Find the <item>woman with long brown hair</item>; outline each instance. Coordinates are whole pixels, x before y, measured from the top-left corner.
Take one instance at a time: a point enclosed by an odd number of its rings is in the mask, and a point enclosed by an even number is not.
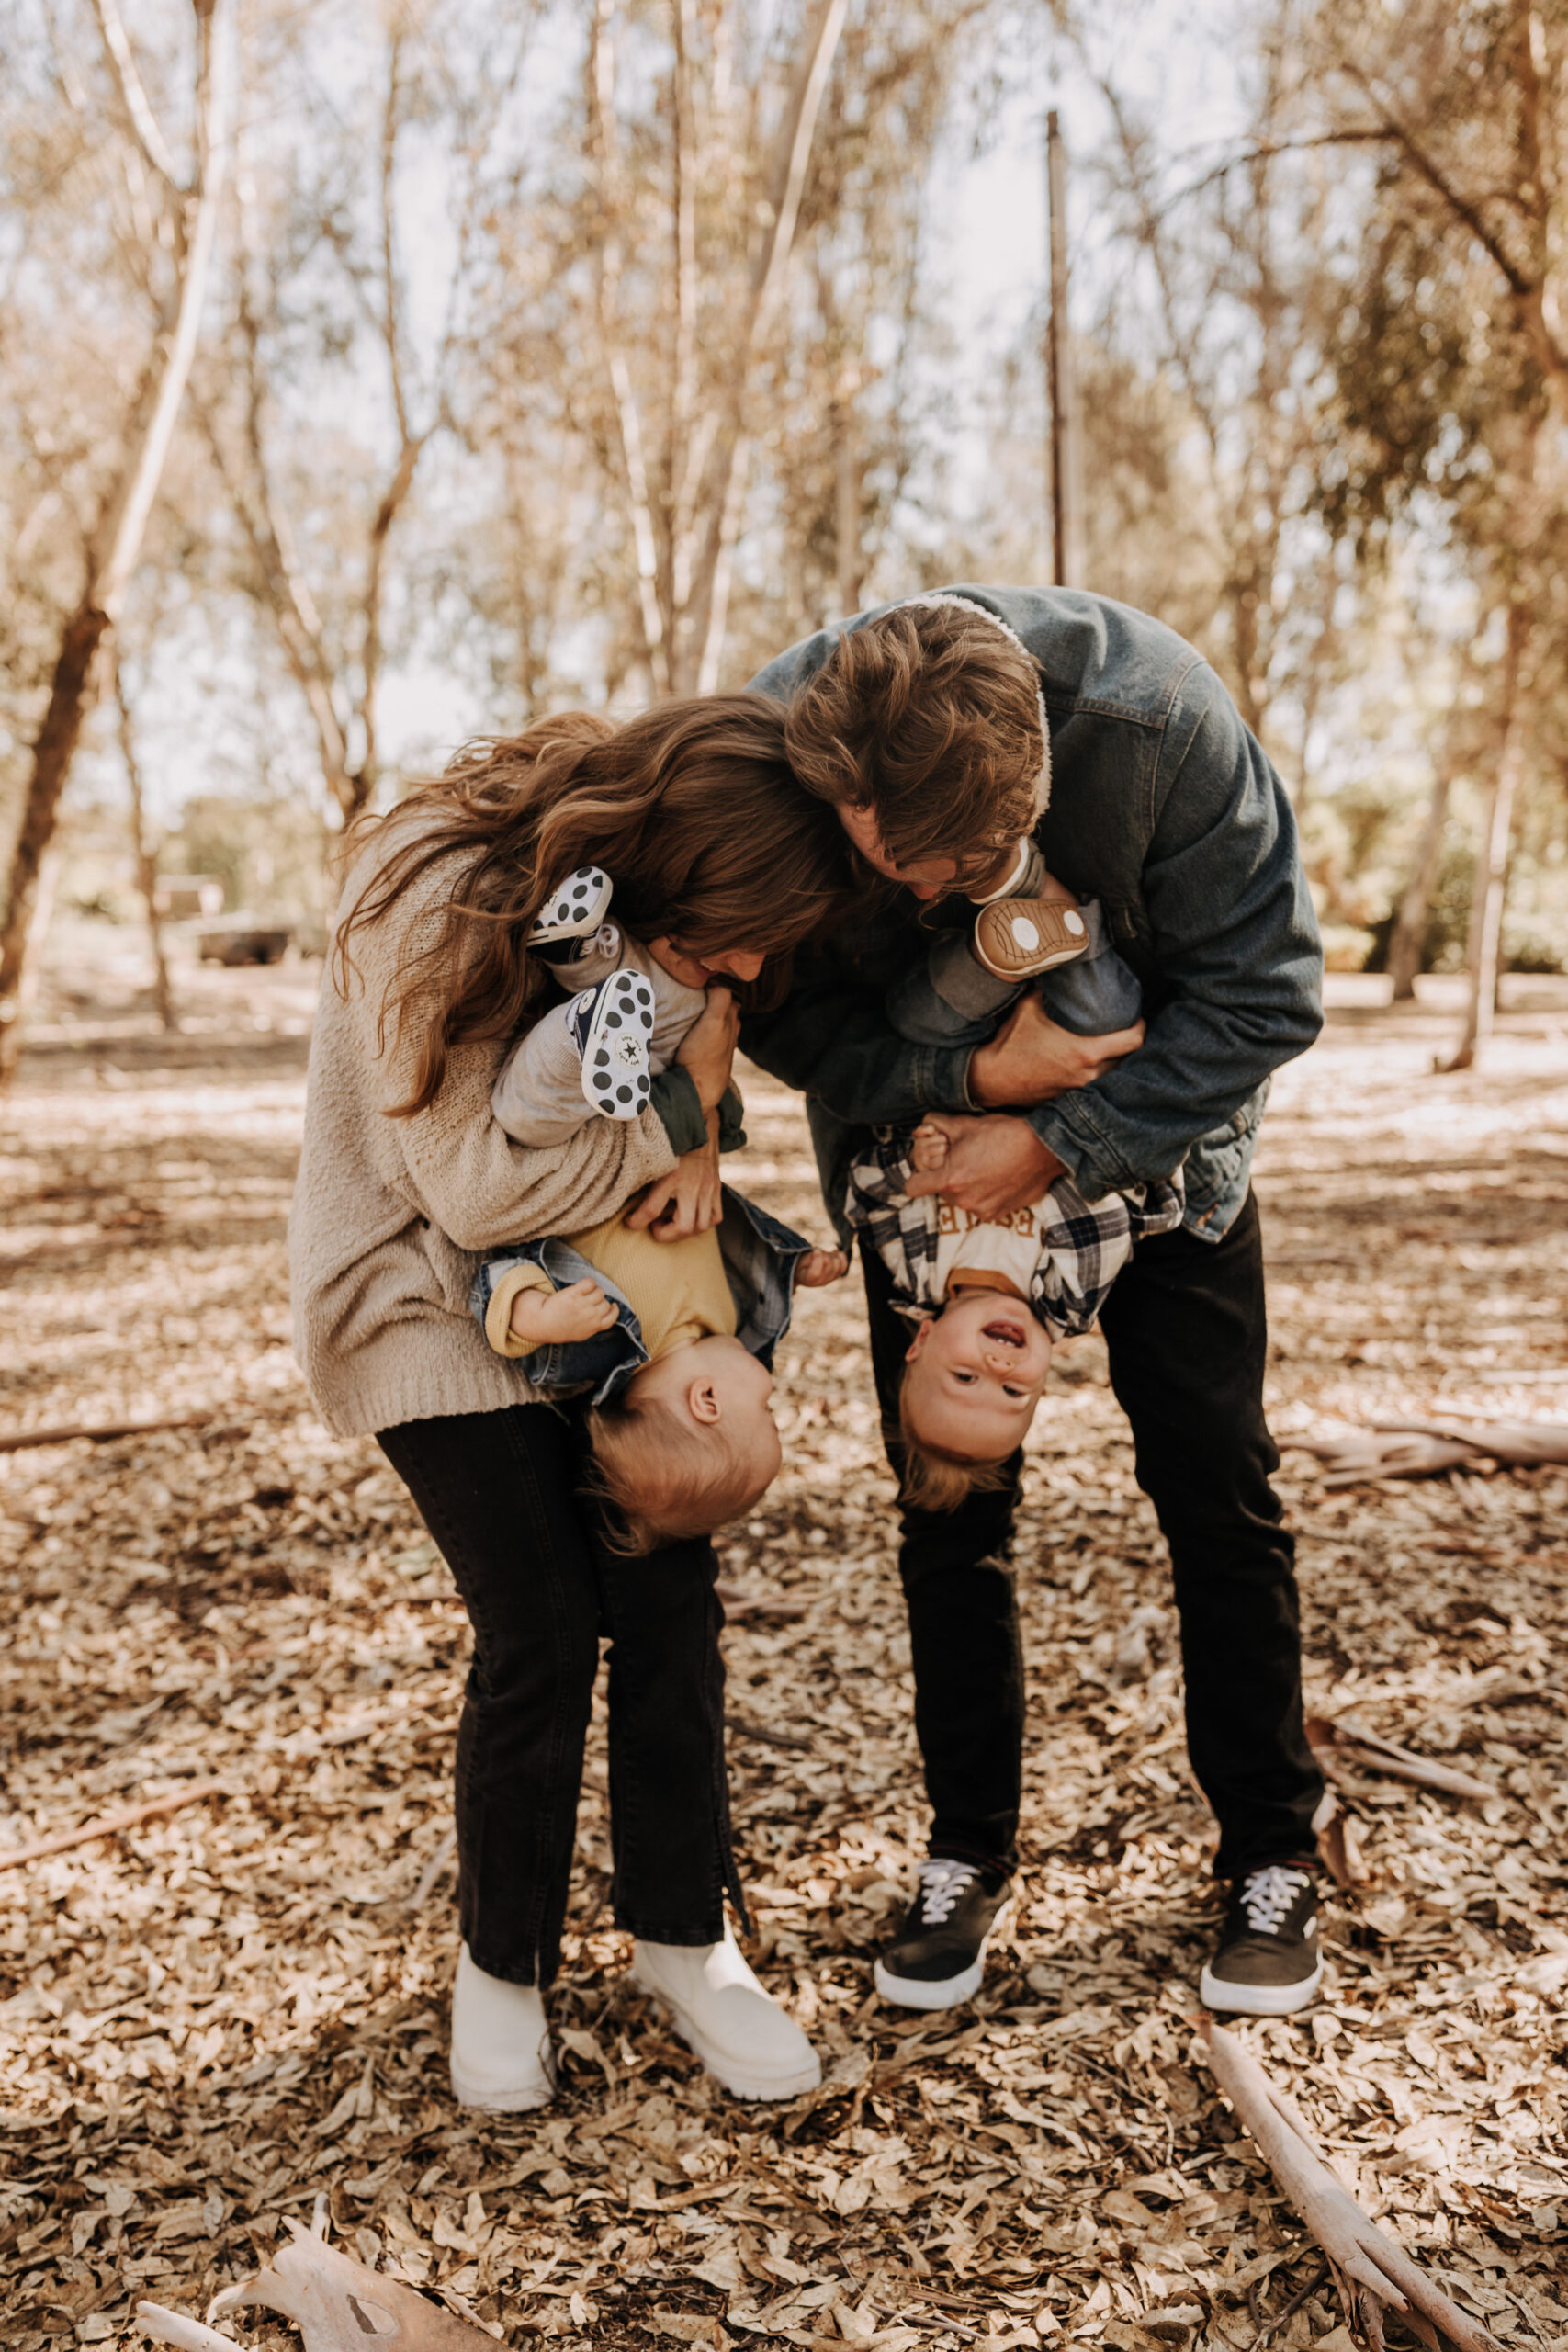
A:
[[[614,1917],[641,1943],[672,1951],[686,2008],[676,2018],[728,2086],[750,2097],[790,2096],[818,2079],[810,2044],[747,1970],[724,1924],[725,1893],[745,1915],[730,1849],[714,1555],[706,1540],[682,1542],[631,1561],[606,1546],[585,1487],[581,1419],[533,1399],[523,1370],[491,1354],[468,1305],[479,1254],[617,1213],[671,1238],[706,1227],[717,1215],[716,1128],[734,1037],[733,1006],[701,1022],[637,1119],[590,1118],[566,1144],[532,1151],[511,1140],[492,1117],[490,1093],[511,1041],[550,1003],[547,967],[527,950],[529,925],[569,872],[593,862],[614,878],[616,920],[706,981],[726,978],[764,1000],[784,978],[790,950],[845,904],[852,877],[835,813],[799,790],[784,752],[784,710],[746,695],[662,706],[618,728],[583,713],[543,722],[517,739],[477,744],[369,828],[349,874],[311,1048],[304,1150],[289,1229],[297,1351],[321,1415],[336,1435],[372,1433],[408,1487],[452,1570],[475,1633],[457,1747],[456,1796],[462,1943],[454,2003],[453,2084],[465,2104],[517,2110],[548,2099],[554,2074],[541,1997],[558,1964],[583,1747],[602,1628],[608,1631]]]

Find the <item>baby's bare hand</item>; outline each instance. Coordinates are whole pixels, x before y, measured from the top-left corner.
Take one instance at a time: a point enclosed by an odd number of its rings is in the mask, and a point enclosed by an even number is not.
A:
[[[939,1126],[925,1121],[915,1130],[911,1139],[910,1164],[917,1172],[931,1173],[938,1171],[945,1166],[949,1151],[949,1138]]]
[[[805,1253],[797,1261],[795,1280],[798,1286],[810,1288],[826,1286],[844,1277],[848,1273],[849,1262],[847,1254],[841,1250],[814,1249]]]
[[[614,1326],[617,1311],[596,1281],[586,1278],[548,1295],[536,1290],[521,1292],[513,1301],[509,1324],[513,1336],[531,1344],[570,1342],[584,1340]]]

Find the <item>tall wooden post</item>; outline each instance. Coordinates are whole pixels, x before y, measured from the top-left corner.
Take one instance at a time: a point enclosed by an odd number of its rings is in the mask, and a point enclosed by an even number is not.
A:
[[[1046,355],[1050,427],[1053,574],[1055,584],[1078,584],[1081,573],[1080,507],[1071,345],[1067,316],[1068,279],[1066,243],[1065,150],[1055,108],[1047,114],[1046,160],[1049,290]]]

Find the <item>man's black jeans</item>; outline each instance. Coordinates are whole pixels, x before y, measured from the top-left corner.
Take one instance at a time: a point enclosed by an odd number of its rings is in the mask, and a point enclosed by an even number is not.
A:
[[[1314,1852],[1312,1820],[1324,1789],[1303,1727],[1298,1601],[1291,1537],[1269,1480],[1280,1459],[1265,1422],[1262,1396],[1267,1335],[1260,1224],[1253,1195],[1217,1245],[1179,1230],[1140,1241],[1101,1313],[1113,1389],[1133,1428],[1137,1481],[1153,1501],[1171,1554],[1185,1676],[1188,1745],[1194,1771],[1221,1825],[1216,1874],[1235,1879],[1257,1866]],[[1024,1717],[1023,1669],[1012,1574],[1006,1562],[1021,1457],[1014,1458],[1011,1491],[972,1496],[957,1513],[936,1516],[904,1507],[900,1568],[910,1623],[917,1723],[932,1813],[931,1851],[1010,1870],[1016,1862]],[[897,1382],[909,1329],[891,1309],[886,1270],[863,1250],[874,1369],[886,1429],[897,1431]]]
[[[695,1946],[722,1938],[727,1888],[745,1917],[732,1858],[723,1738],[722,1610],[714,1589],[716,1558],[707,1542],[682,1542],[633,1561],[617,1558],[599,1541],[593,1507],[584,1501],[581,1420],[537,1404],[409,1423],[379,1432],[378,1442],[411,1493],[453,1574],[474,1629],[474,1649],[457,1744],[456,1798],[461,1929],[474,1962],[491,1976],[546,1986],[558,1968],[583,1755],[602,1631],[611,1638],[608,1702],[614,1916],[618,1926],[649,1941]]]

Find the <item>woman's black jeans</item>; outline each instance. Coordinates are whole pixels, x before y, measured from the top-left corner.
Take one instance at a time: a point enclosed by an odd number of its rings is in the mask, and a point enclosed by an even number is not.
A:
[[[378,1432],[378,1442],[409,1489],[452,1572],[474,1628],[474,1652],[457,1743],[456,1797],[461,1931],[474,1961],[488,1975],[546,1986],[558,1969],[584,1747],[602,1632],[611,1638],[608,1701],[614,1916],[618,1926],[649,1941],[700,1947],[722,1938],[727,1889],[745,1918],[732,1857],[723,1737],[722,1609],[714,1589],[716,1560],[708,1542],[682,1542],[637,1560],[615,1557],[601,1541],[595,1510],[581,1497],[584,1443],[580,1419],[537,1405],[411,1422]]]
[[[1100,1315],[1114,1392],[1132,1426],[1138,1483],[1153,1501],[1170,1552],[1184,1668],[1189,1757],[1221,1827],[1215,1872],[1225,1879],[1314,1851],[1312,1824],[1324,1784],[1304,1735],[1293,1544],[1269,1479],[1280,1460],[1266,1423],[1262,1394],[1267,1342],[1262,1245],[1258,1206],[1251,1193],[1231,1228],[1217,1244],[1180,1230],[1139,1240]],[[904,1508],[900,1568],[910,1623],[917,1728],[933,1813],[931,1850],[1007,1871],[1016,1864],[1024,1725],[1024,1676],[1010,1548],[1016,1483],[1008,1491],[976,1494],[949,1516]],[[891,1309],[889,1278],[874,1253],[863,1248],[874,1361],[886,1430],[897,1432],[897,1386],[908,1329]],[[1041,1409],[1048,1443],[1050,1396]],[[886,1450],[898,1469],[897,1435]]]

